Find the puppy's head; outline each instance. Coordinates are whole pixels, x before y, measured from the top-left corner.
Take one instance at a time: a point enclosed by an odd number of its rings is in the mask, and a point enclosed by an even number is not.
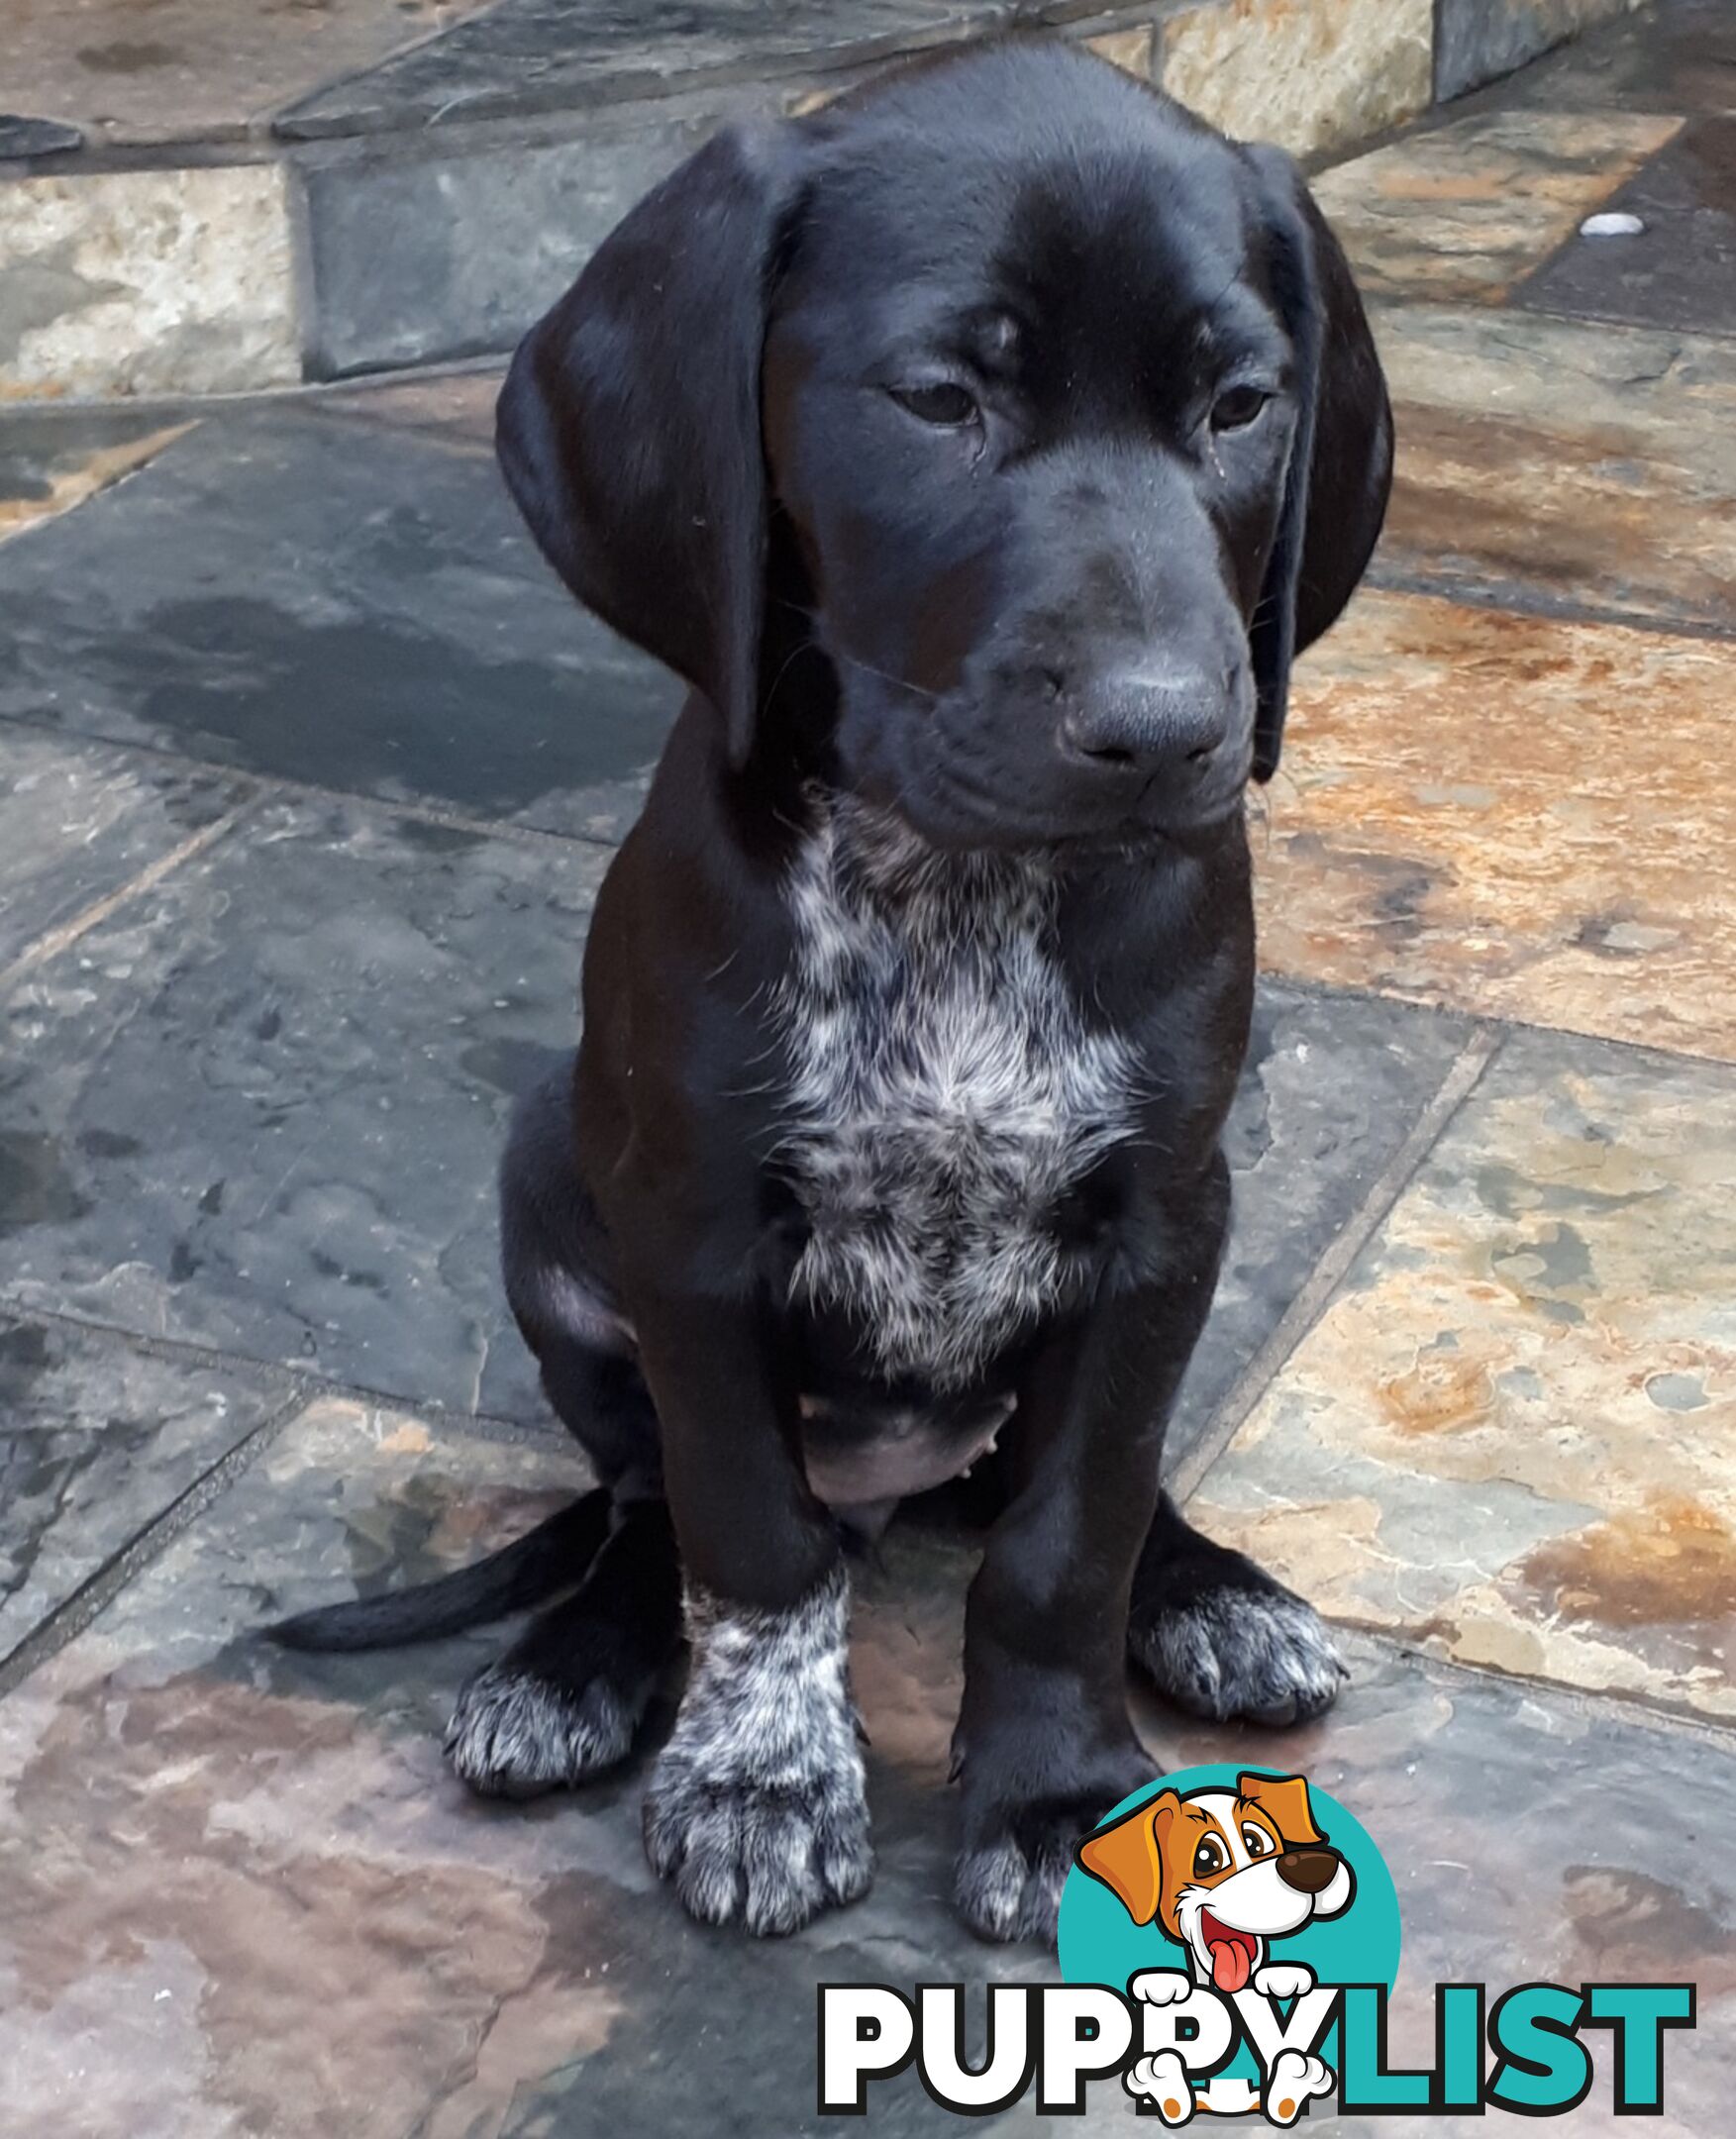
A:
[[[1169,1789],[1079,1844],[1077,1864],[1116,1892],[1136,1924],[1157,1921],[1166,1934],[1187,1949],[1199,1975],[1230,1995],[1242,1988],[1265,1960],[1271,1939],[1294,1933],[1314,1917],[1340,1914],[1354,1897],[1354,1875],[1315,1824],[1305,1779],[1243,1773],[1234,1791],[1207,1788],[1182,1796]]]
[[[1015,846],[1187,835],[1234,812],[1246,781],[1276,766],[1292,655],[1327,628],[1356,584],[1378,533],[1390,473],[1390,424],[1382,378],[1347,264],[1287,156],[1230,144],[1163,97],[1071,47],[1018,41],[907,69],[804,122],[718,136],[634,210],[519,351],[499,406],[499,448],[509,482],[544,550],[587,605],[690,680],[717,707],[730,760],[745,765],[765,733],[946,846]]]

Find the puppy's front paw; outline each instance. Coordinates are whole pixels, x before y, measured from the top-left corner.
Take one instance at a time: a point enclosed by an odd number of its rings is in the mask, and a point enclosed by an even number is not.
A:
[[[1310,2098],[1329,2093],[1335,2085],[1333,2074],[1320,2058],[1291,2049],[1278,2052],[1268,2075],[1261,2106],[1269,2122],[1280,2126],[1292,2125]]]
[[[634,1736],[634,1718],[605,1679],[596,1678],[578,1692],[533,1672],[502,1663],[486,1667],[462,1687],[445,1737],[444,1753],[457,1774],[479,1795],[525,1798],[581,1782],[627,1756]]]
[[[1002,1942],[1029,1938],[1054,1946],[1062,1891],[1079,1842],[1117,1802],[1150,1780],[1150,1762],[1135,1744],[1093,1755],[1056,1761],[1053,1772],[1070,1777],[1064,1782],[1000,1773],[990,1760],[968,1759],[965,1765],[964,1844],[955,1873],[955,1904],[969,1927],[981,1938]]]
[[[675,1727],[650,1781],[643,1817],[647,1854],[655,1872],[673,1883],[687,1910],[706,1923],[740,1921],[757,1936],[793,1932],[823,1908],[858,1899],[870,1884],[873,1863],[856,1721],[846,1682],[848,1587],[841,1573],[787,1613],[732,1610],[711,1598],[688,1597],[692,1669]]]
[[[1286,2000],[1302,1995],[1316,1985],[1314,1975],[1306,1966],[1298,1964],[1273,1964],[1265,1967],[1255,1973],[1252,1980],[1255,1991],[1267,1997]]]

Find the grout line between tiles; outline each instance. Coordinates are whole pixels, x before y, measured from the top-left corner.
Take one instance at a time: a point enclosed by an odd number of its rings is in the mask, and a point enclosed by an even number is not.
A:
[[[189,1366],[293,1390],[303,1404],[328,1397],[413,1414],[422,1419],[451,1424],[458,1431],[500,1442],[561,1447],[571,1445],[567,1430],[557,1422],[528,1422],[499,1414],[461,1410],[430,1396],[379,1388],[188,1340],[154,1336],[118,1325],[22,1300],[0,1289],[0,1320],[42,1324],[117,1342],[146,1357],[170,1365]]]
[[[1261,1396],[1325,1308],[1365,1245],[1395,1204],[1408,1181],[1493,1059],[1506,1035],[1502,1026],[1481,1022],[1472,1033],[1432,1096],[1348,1222],[1332,1240],[1282,1316],[1245,1367],[1215,1412],[1202,1438],[1180,1461],[1166,1484],[1178,1502],[1184,1503],[1227,1448]]]
[[[1736,1754],[1736,1723],[1721,1721],[1646,1695],[1615,1688],[1591,1688],[1564,1680],[1505,1672],[1494,1666],[1473,1664],[1423,1647],[1389,1626],[1322,1612],[1330,1624],[1375,1647],[1435,1672],[1459,1676],[1480,1683],[1491,1682],[1592,1715],[1615,1715],[1627,1722],[1637,1721],[1715,1745]]]
[[[40,937],[0,971],[0,995],[37,968],[59,956],[85,935],[226,837],[245,817],[259,797],[251,791],[236,804],[78,914]]]
[[[0,1698],[12,1691],[43,1664],[70,1643],[227,1488],[305,1407],[305,1394],[294,1389],[276,1410],[230,1449],[56,1606],[0,1661]]]
[[[527,846],[613,851],[621,843],[615,838],[584,832],[563,833],[412,800],[399,801],[200,760],[166,746],[134,739],[82,733],[72,738],[63,727],[17,714],[0,713],[0,721],[65,743],[69,741],[115,751],[137,753],[203,776],[225,776],[251,783],[256,802],[278,797],[346,804],[376,816],[406,819]]]

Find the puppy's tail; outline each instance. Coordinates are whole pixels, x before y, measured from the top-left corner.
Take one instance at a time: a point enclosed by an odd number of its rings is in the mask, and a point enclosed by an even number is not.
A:
[[[299,1651],[360,1651],[401,1646],[438,1639],[535,1605],[581,1579],[611,1526],[611,1495],[602,1486],[584,1494],[485,1560],[409,1589],[303,1612],[262,1629],[266,1639]]]

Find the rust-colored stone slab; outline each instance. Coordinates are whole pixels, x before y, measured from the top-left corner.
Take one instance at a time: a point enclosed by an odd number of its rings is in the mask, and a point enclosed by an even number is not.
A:
[[[190,427],[183,423],[167,425],[139,412],[80,412],[66,423],[13,423],[0,450],[0,542],[64,511],[145,465]]]
[[[1331,1615],[1393,1629],[1462,1662],[1736,1716],[1736,1316],[1731,1306],[1736,1261],[1736,1072],[1554,1035],[1513,1034],[1326,1312],[1195,1496],[1194,1519],[1259,1556]]]
[[[1736,630],[1736,347],[1727,340],[1470,308],[1417,305],[1382,307],[1376,326],[1394,399],[1399,447],[1395,484],[1376,570],[1383,581],[1469,595]]]
[[[8,108],[73,121],[95,142],[138,144],[234,138],[258,125],[279,107],[338,75],[372,64],[472,13],[487,0],[7,0],[5,93]]]
[[[1316,196],[1350,254],[1365,294],[1497,302],[1680,128],[1680,119],[1624,113],[1495,113],[1452,121],[1337,166],[1313,181]]]
[[[977,2014],[984,1983],[1044,1981],[1054,1965],[1032,1947],[986,1948],[963,1932],[946,1903],[957,1814],[945,1782],[958,1697],[961,1594],[973,1559],[960,1542],[898,1524],[857,1579],[853,1675],[870,1740],[866,1755],[879,1868],[871,1895],[791,1939],[758,1942],[694,1927],[647,1870],[638,1831],[643,1763],[574,1795],[522,1806],[472,1801],[443,1768],[438,1737],[456,1685],[509,1638],[505,1629],[392,1655],[311,1658],[269,1652],[249,1631],[269,1613],[471,1560],[580,1482],[570,1457],[480,1441],[409,1417],[329,1401],[312,1409],[93,1626],[0,1704],[0,2129],[103,2139],[384,2139],[704,2132],[726,2139],[814,2131],[816,1986],[822,1982],[965,1982]],[[1736,1768],[1725,1745],[1547,1688],[1510,1686],[1351,1640],[1352,1680],[1337,1711],[1297,1733],[1208,1729],[1139,1705],[1154,1771],[1208,1759],[1300,1768],[1357,1813],[1389,1860],[1403,1904],[1405,1956],[1391,2041],[1401,2057],[1426,2048],[1435,1980],[1694,1980],[1699,2027],[1667,2049],[1670,2139],[1725,2139],[1729,2062],[1736,2053],[1736,1902],[1683,1840],[1683,1804],[1710,1838],[1736,1818]],[[959,2131],[908,2072],[872,2096],[872,2129],[907,2139]],[[1126,2131],[1126,2101],[1114,2087],[1092,2090],[1088,2128]],[[1028,2100],[979,2126],[993,2136],[1047,2130]],[[1574,2132],[1605,2128],[1608,2065]]]
[[[1255,840],[1264,962],[1288,974],[1736,1061],[1736,789],[1726,775],[1730,723],[1736,700],[1736,644],[1456,605],[1433,597],[1367,592],[1299,669],[1284,757]]]
[[[1162,26],[1161,79],[1168,91],[1236,138],[1276,142],[1297,153],[1321,151],[1379,132],[1422,110],[1431,99],[1432,0],[1210,0],[1172,15]]]

